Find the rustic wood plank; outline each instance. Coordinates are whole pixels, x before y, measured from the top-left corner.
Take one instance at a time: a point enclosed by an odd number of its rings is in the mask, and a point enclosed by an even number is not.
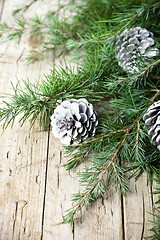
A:
[[[1,239],[27,239],[30,237],[33,239],[40,239],[41,233],[41,226],[43,199],[43,194],[45,181],[44,174],[45,176],[46,155],[46,151],[48,143],[48,133],[39,131],[35,128],[31,131],[29,131],[29,122],[21,129],[17,121],[12,130],[7,130],[7,138],[4,132],[1,136],[2,144],[0,148],[2,155],[3,162],[1,162],[0,170],[1,176],[1,186],[3,186],[0,193],[1,197],[0,208],[1,215],[0,222],[0,233]]]
[[[135,183],[135,179],[131,179],[130,184],[132,190],[130,194],[129,192],[124,199],[124,212],[125,232],[125,239],[143,239],[143,237],[146,237],[150,235],[150,231],[148,229],[152,227],[153,224],[149,221],[153,221],[153,216],[149,213],[153,213],[153,204],[150,184],[147,185],[147,175],[145,172]]]
[[[66,162],[66,158],[63,155],[63,151],[57,152],[58,146],[60,149],[60,142],[57,146],[55,139],[51,134],[50,139],[50,143],[48,169],[47,183],[46,200],[45,214],[44,229],[44,239],[51,239],[54,237],[55,240],[62,239],[72,239],[77,240],[82,239],[95,240],[106,239],[108,236],[108,239],[123,239],[122,236],[121,201],[121,196],[120,192],[116,193],[114,188],[110,189],[106,197],[91,205],[88,209],[87,214],[84,214],[82,225],[81,223],[77,223],[70,227],[63,224],[59,224],[61,223],[64,212],[71,207],[71,198],[72,194],[80,191],[79,183],[76,177],[76,172],[83,170],[83,164],[79,167],[74,172],[70,171],[68,172],[61,166]]]
[[[103,239],[112,239],[110,240],[119,239],[119,240],[123,239],[123,233],[121,205],[121,195],[119,191],[118,190],[117,194],[114,188],[110,188],[106,196],[93,204],[92,205],[88,210],[87,216],[85,216],[85,218],[82,224],[75,225],[75,240],[86,239],[100,240]]]
[[[0,129],[1,139],[0,152],[3,160],[0,164],[0,180],[2,188],[0,194],[0,239],[41,239],[42,233],[43,204],[44,200],[45,178],[48,143],[48,132],[40,132],[38,122],[35,125],[32,131],[29,131],[30,123],[28,120],[22,129],[17,119],[14,125],[13,129],[2,130],[2,124]],[[19,78],[20,82],[28,77],[33,83],[36,78],[39,82],[45,72],[47,74],[50,70],[50,67],[47,61],[39,62],[29,65],[26,64],[24,50],[28,43],[25,39],[22,39],[19,45],[16,41],[10,42],[6,42],[0,50],[1,52],[0,64],[1,68],[0,95],[2,101],[6,96],[3,92],[12,93],[13,91],[10,83],[11,79],[15,87],[17,83],[17,77]],[[6,0],[4,6],[2,17],[2,21],[9,20],[12,18],[11,13],[13,1]]]
[[[64,211],[69,207],[70,198],[76,187],[75,180],[70,176],[69,172],[67,172],[60,166],[66,161],[63,157],[63,151],[60,142],[55,139],[52,134],[50,135],[49,146],[48,165],[47,172],[47,180],[45,200],[44,224],[44,228],[43,237],[45,239],[73,239],[72,229],[69,225],[61,224],[62,220],[62,215]],[[72,185],[72,188],[68,187]]]

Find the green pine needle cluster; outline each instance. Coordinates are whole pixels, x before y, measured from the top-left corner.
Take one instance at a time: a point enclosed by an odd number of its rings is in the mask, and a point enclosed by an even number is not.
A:
[[[120,189],[122,195],[130,190],[129,183],[129,179],[134,177],[136,181],[144,171],[147,173],[148,179],[151,185],[156,181],[158,187],[160,184],[160,153],[152,143],[148,134],[143,120],[143,116],[152,103],[159,100],[160,88],[160,59],[157,55],[147,67],[143,65],[143,59],[139,59],[137,63],[142,72],[131,74],[126,73],[119,65],[115,57],[115,44],[117,37],[124,29],[139,26],[148,30],[154,33],[154,39],[160,43],[160,36],[159,32],[160,26],[160,2],[151,0],[121,0],[116,1],[110,0],[82,0],[81,3],[74,3],[71,0],[72,5],[60,6],[60,8],[69,9],[74,12],[73,16],[64,16],[64,18],[59,18],[59,11],[52,13],[48,13],[43,21],[38,17],[28,20],[22,18],[17,20],[18,27],[12,27],[5,24],[1,24],[1,37],[8,37],[10,40],[16,37],[20,38],[26,30],[31,34],[36,34],[42,36],[42,43],[39,49],[28,57],[28,61],[33,61],[39,57],[43,57],[48,52],[56,52],[57,48],[60,54],[68,54],[73,61],[76,61],[78,66],[75,72],[66,66],[54,69],[49,75],[45,76],[41,83],[32,84],[28,81],[24,81],[25,87],[19,86],[18,90],[13,87],[14,93],[10,97],[11,102],[5,102],[4,107],[0,109],[0,120],[4,122],[4,128],[13,123],[16,117],[21,114],[20,122],[23,124],[25,120],[31,117],[31,127],[39,116],[40,118],[40,128],[48,128],[50,121],[50,117],[58,103],[69,98],[77,98],[84,97],[93,104],[98,114],[99,124],[97,128],[96,135],[77,145],[65,147],[66,151],[66,155],[70,157],[64,166],[68,170],[75,168],[82,163],[85,165],[84,170],[77,174],[80,183],[84,188],[83,192],[73,195],[72,199],[74,206],[65,213],[63,221],[72,225],[73,221],[83,217],[84,211],[92,202],[97,200],[100,196],[105,197],[110,186],[115,186],[115,190]],[[155,218],[155,227],[151,228],[152,234],[151,239],[160,239],[159,199],[157,203],[157,214]],[[154,193],[159,195],[159,186]]]

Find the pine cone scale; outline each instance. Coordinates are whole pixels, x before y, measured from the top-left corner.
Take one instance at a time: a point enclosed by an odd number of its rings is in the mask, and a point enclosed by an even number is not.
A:
[[[143,117],[144,122],[145,120],[146,127],[148,131],[148,135],[150,136],[152,141],[154,145],[157,145],[157,148],[160,149],[160,101],[153,103],[148,109],[146,114]]]

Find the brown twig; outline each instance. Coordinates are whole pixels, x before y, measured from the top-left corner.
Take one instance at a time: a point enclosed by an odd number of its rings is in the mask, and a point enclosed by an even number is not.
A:
[[[152,104],[157,96],[160,94],[160,90],[156,89],[151,89],[150,91],[156,92],[153,97],[149,100],[151,103]]]
[[[135,77],[137,78],[142,75],[146,73],[145,72],[153,66],[157,64],[158,63],[160,63],[160,59],[158,59],[158,60],[147,67],[146,67],[144,71]]]
[[[160,2],[158,2],[156,3],[150,7],[149,6],[150,9],[160,4]]]
[[[114,131],[108,134],[102,136],[98,138],[95,138],[89,141],[83,142],[79,144],[75,145],[75,147],[78,147],[83,145],[86,144],[99,140],[103,140],[104,138],[113,135],[111,134],[115,134],[121,132],[125,132],[126,130],[127,129],[123,129],[115,131]]]
[[[139,120],[137,120],[137,130],[136,143],[136,148],[138,151],[138,143],[139,139],[140,125]]]
[[[115,164],[116,163],[112,162],[113,167],[115,172],[116,172],[119,182],[122,184],[121,178],[120,177],[115,166]]]
[[[92,43],[98,43],[103,41],[100,40],[95,40],[91,41],[88,42],[86,41],[87,42],[82,42],[76,43],[77,46],[89,43],[91,42]]]
[[[151,92],[159,92],[160,90],[158,89],[150,89]]]
[[[153,156],[153,155],[159,151],[157,148],[151,155]]]
[[[88,193],[85,193],[83,197],[73,210],[72,213],[74,215],[79,207],[80,207],[82,203],[87,197],[95,188],[97,185],[98,184],[99,184],[102,178],[108,169],[111,164],[112,164],[112,159],[107,166],[108,167],[103,168],[103,173],[102,171],[100,178],[99,176],[98,182],[97,182],[92,186],[93,187],[86,192]],[[95,172],[94,174],[96,174]]]
[[[94,190],[97,185],[97,183],[95,183],[92,187],[83,197],[75,208],[73,209],[72,214],[74,215],[79,207],[80,207],[82,203],[90,193]]]
[[[141,76],[145,74],[147,70],[151,68],[153,66],[160,62],[160,59],[158,59],[158,60],[147,67],[146,67],[144,71],[139,74],[140,75],[135,76],[135,78],[131,77],[133,78],[126,78],[122,80],[116,81],[116,84],[124,81],[132,80]]]
[[[76,162],[78,162],[81,158],[85,156],[87,152],[88,154],[89,150],[87,149],[86,151],[77,158],[76,157]]]
[[[137,18],[139,14],[135,14],[133,18],[126,24],[115,34],[114,33],[114,37],[115,37],[127,26],[136,18]]]

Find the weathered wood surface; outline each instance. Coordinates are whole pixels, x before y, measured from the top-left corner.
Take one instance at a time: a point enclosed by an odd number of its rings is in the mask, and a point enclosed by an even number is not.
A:
[[[135,184],[134,179],[129,183],[133,191],[124,197],[114,189],[110,189],[106,197],[91,205],[88,209],[88,213],[84,218],[83,222],[72,226],[60,224],[64,211],[71,207],[71,194],[79,192],[79,185],[76,176],[76,172],[66,171],[62,166],[65,162],[64,151],[59,141],[52,136],[50,132],[39,131],[39,126],[37,121],[32,130],[29,130],[30,122],[26,121],[25,125],[21,128],[17,120],[12,129],[2,130],[2,123],[0,130],[0,234],[0,239],[3,240],[31,239],[36,240],[43,239],[48,240],[52,239],[57,240],[79,240],[83,239],[92,240],[119,240],[123,239],[128,240],[139,240],[150,234],[147,229],[153,225],[148,221],[153,219],[149,212],[154,213],[154,200],[151,194],[150,185],[146,186],[146,177],[145,173]],[[27,65],[25,61],[26,51],[33,48],[32,42],[28,36],[24,36],[18,45],[17,41],[7,42],[0,45],[0,104],[6,97],[5,93],[12,93],[11,80],[15,86],[17,82],[17,76],[20,81],[28,77],[33,83],[36,78],[39,82],[43,78],[43,74],[49,73],[50,69],[49,61],[52,64],[52,58]],[[0,16],[1,22],[5,21],[12,22],[12,10],[24,3],[19,0],[1,0],[0,5]],[[29,14],[31,15],[36,13],[43,14],[50,8],[57,8],[62,1],[54,0],[50,1],[39,1],[31,7]],[[83,167],[82,163],[76,171],[80,171]]]

